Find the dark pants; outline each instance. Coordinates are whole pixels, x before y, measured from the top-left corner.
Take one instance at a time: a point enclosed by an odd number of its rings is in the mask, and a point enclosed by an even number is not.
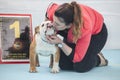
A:
[[[100,33],[96,35],[93,35],[91,38],[90,45],[89,46],[86,54],[82,61],[75,63],[74,64],[68,56],[66,56],[61,50],[60,56],[60,60],[59,65],[62,70],[73,70],[77,72],[86,72],[90,70],[94,67],[100,64],[100,59],[97,54],[102,50],[106,42],[108,34],[107,33],[106,25],[104,24],[103,23],[103,27]],[[74,58],[74,54],[71,54],[70,57],[72,55]]]

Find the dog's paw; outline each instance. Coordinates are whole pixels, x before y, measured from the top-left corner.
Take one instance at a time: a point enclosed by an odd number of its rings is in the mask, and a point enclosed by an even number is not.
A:
[[[39,71],[34,70],[36,71],[30,70],[29,69],[29,73],[37,73]]]
[[[51,70],[51,73],[58,73],[60,68],[57,66],[55,68],[54,66]]]

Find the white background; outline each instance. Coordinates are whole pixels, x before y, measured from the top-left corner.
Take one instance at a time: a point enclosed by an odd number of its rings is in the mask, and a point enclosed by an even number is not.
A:
[[[119,10],[120,6],[120,0],[76,0],[76,1],[89,6],[95,9],[101,13],[104,17],[106,25],[107,25],[108,31],[109,34],[107,43],[105,47],[105,49],[120,49],[120,31],[119,33],[120,29],[120,8]],[[47,7],[49,4],[49,3],[53,2],[60,3],[60,4],[66,2],[70,2],[73,0],[0,0],[0,13],[5,13],[12,14],[10,13],[16,14],[14,13],[19,14],[32,14],[32,26],[34,31],[34,27],[40,24],[44,19],[45,14]]]

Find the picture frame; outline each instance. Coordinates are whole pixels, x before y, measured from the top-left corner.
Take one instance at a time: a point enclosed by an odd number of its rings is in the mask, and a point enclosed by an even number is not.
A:
[[[32,19],[31,14],[0,14],[0,63],[28,63],[29,61],[29,48],[31,40],[33,35],[32,34]]]

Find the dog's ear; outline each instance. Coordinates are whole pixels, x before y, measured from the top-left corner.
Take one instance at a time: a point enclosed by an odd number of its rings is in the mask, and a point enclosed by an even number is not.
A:
[[[41,27],[38,26],[36,27],[35,28],[35,34],[39,33],[39,28]]]

